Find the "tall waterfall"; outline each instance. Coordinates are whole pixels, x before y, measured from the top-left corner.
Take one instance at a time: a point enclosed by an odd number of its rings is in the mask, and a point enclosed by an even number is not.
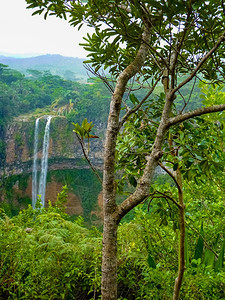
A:
[[[50,128],[50,124],[52,116],[48,116],[44,134],[43,147],[41,163],[41,171],[39,180],[39,184],[38,195],[41,195],[41,203],[44,208],[45,205],[45,199],[46,181],[48,165],[48,152],[49,144]],[[38,125],[39,121],[37,118],[35,125],[35,131],[34,152],[33,168],[32,179],[32,204],[33,208],[35,208],[37,197],[37,161],[38,141]]]
[[[39,122],[40,118],[37,118],[35,124],[34,142],[34,148],[33,161],[32,178],[32,206],[34,210],[35,206],[37,198],[37,163],[38,145],[38,138],[39,126]]]

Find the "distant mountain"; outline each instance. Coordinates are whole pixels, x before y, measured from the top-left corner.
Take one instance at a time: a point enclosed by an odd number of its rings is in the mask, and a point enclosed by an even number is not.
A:
[[[87,77],[87,72],[83,65],[84,59],[70,57],[66,57],[59,55],[54,55],[48,54],[34,57],[22,58],[8,57],[0,55],[0,63],[7,65],[11,68],[17,70],[26,75],[30,73],[26,70],[28,70],[49,71],[54,75],[58,75],[68,80],[79,81],[86,81]]]

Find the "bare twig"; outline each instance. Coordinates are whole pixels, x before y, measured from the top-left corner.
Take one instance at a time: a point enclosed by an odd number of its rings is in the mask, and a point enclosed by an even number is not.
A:
[[[107,87],[111,94],[113,94],[114,90],[114,89],[109,82],[109,80],[104,73],[103,71],[101,75],[99,71],[93,70],[95,69],[88,64],[84,64],[85,69],[89,72],[93,74],[95,76],[102,80],[102,81],[106,87]]]
[[[160,76],[159,76],[154,84],[150,90],[145,97],[141,100],[137,106],[132,109],[129,110],[121,120],[119,123],[119,128],[121,128],[126,121],[129,117],[129,116],[137,111],[148,98],[151,95],[159,81],[161,77],[161,73]]]
[[[159,161],[159,165],[167,174],[168,172],[168,175],[172,178],[176,185],[179,191],[180,191],[180,185],[178,183],[176,178],[171,171],[167,168],[160,162]]]
[[[92,164],[85,150],[83,141],[77,133],[75,133],[81,146],[83,154],[84,154],[85,158],[87,161],[92,170],[97,177],[101,184],[102,186],[102,180],[97,171]]]
[[[192,94],[193,93],[197,78],[195,76],[194,81],[191,91],[189,95],[189,97],[187,101],[185,101],[185,103],[181,111],[180,110],[180,114],[182,114],[184,110],[190,101]],[[179,91],[178,91],[179,93],[181,92]]]

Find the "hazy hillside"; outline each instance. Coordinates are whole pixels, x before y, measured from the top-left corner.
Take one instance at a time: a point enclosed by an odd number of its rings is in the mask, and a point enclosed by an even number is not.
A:
[[[86,80],[87,76],[87,72],[83,65],[83,59],[70,57],[66,57],[59,55],[53,55],[49,54],[47,55],[43,55],[34,57],[24,58],[20,58],[1,56],[0,54],[0,63],[7,65],[11,68],[15,69],[21,72],[26,75],[30,74],[27,70],[31,69],[34,70],[45,71],[49,70],[53,75],[58,75],[62,77],[67,80],[80,81]]]

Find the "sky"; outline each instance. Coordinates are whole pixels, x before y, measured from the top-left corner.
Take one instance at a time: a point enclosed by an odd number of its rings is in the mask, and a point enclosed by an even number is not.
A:
[[[83,41],[82,37],[85,36],[88,29],[82,29],[78,32],[76,28],[72,27],[64,20],[51,16],[44,20],[43,15],[38,15],[32,16],[32,9],[26,9],[26,4],[25,0],[0,0],[0,54],[2,55],[22,57],[35,56],[45,54],[60,54],[64,56],[86,58],[87,52],[78,44]]]

